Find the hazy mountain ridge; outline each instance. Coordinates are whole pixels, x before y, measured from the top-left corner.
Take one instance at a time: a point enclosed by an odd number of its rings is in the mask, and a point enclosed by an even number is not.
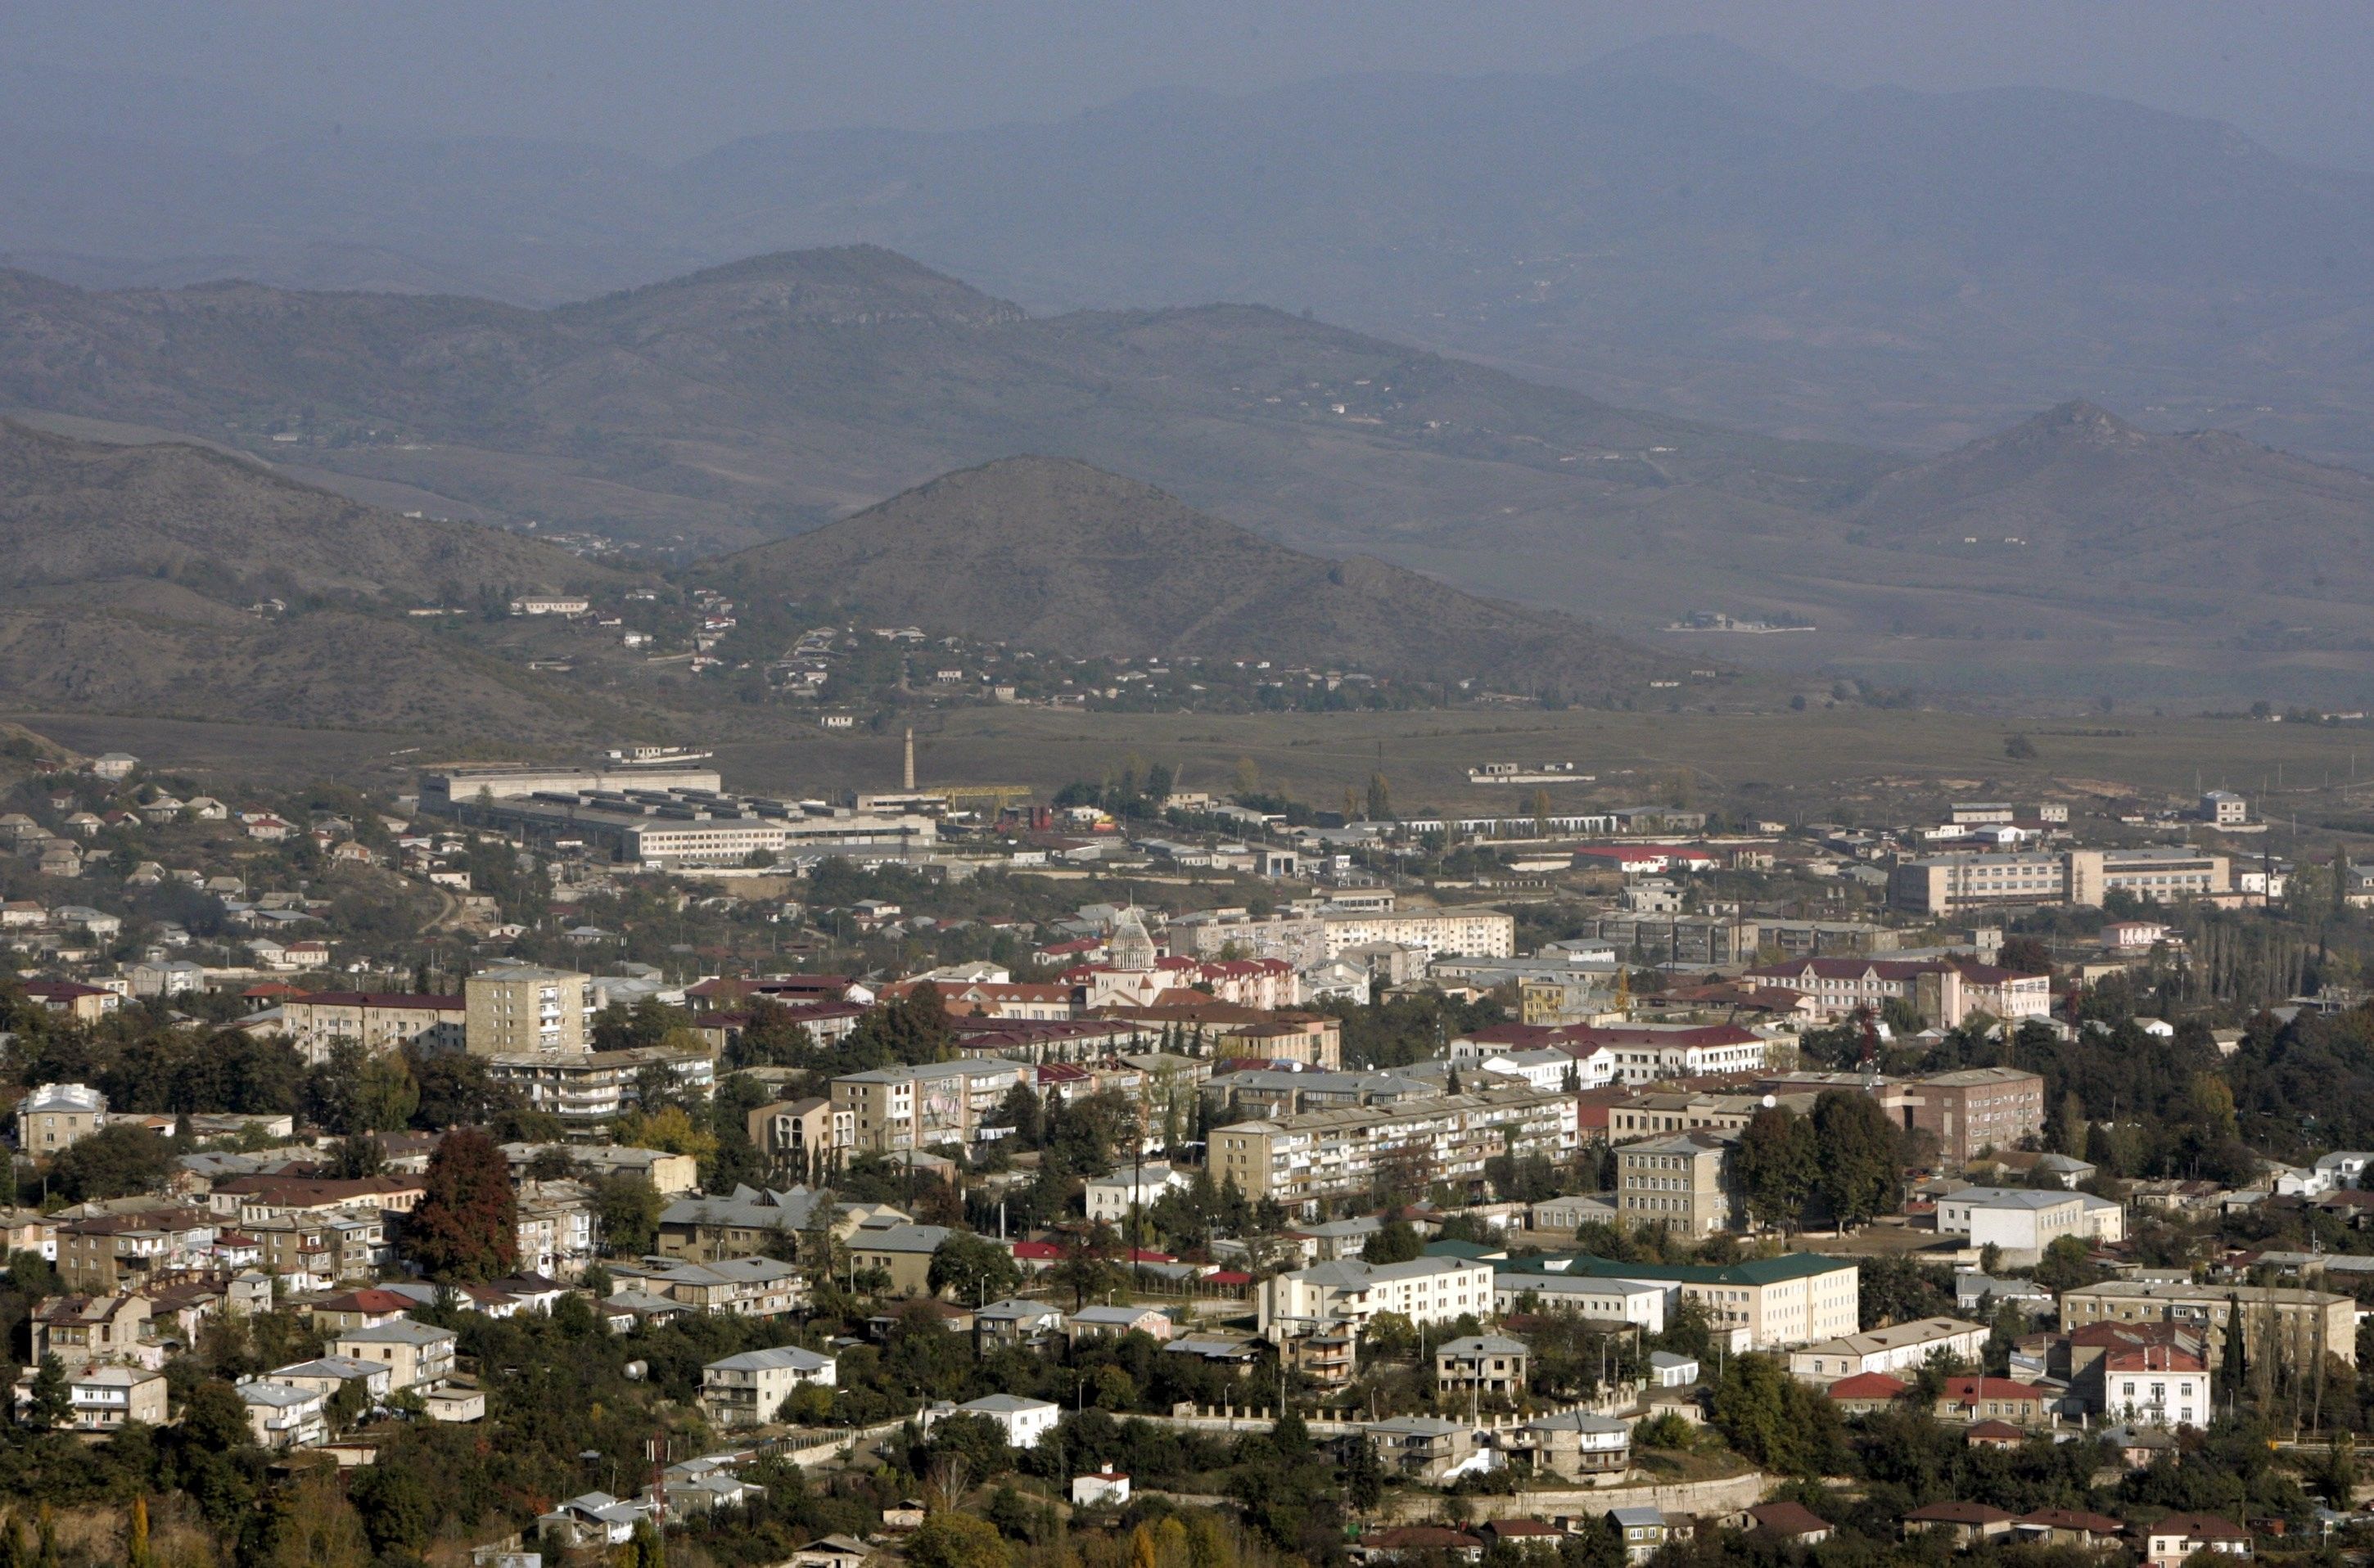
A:
[[[1353,664],[1373,673],[1440,681],[1477,678],[1520,688],[1615,689],[1668,662],[1561,615],[1477,599],[1423,576],[1368,557],[1332,562],[1290,550],[1189,508],[1156,488],[1070,460],[1019,456],[943,476],[844,521],[712,562],[703,571],[746,591],[835,603],[929,630],[1078,656],[1244,658],[1319,666]]]
[[[287,282],[436,287],[469,276],[476,292],[547,304],[767,251],[864,240],[888,244],[1039,310],[1259,298],[1499,362],[1611,398],[1767,429],[1945,449],[2076,388],[2148,413],[2153,425],[2233,424],[2289,448],[2374,462],[2361,302],[2374,290],[2374,178],[2278,158],[2226,125],[2078,94],[2020,88],[1947,93],[1833,88],[1708,39],[1674,39],[1621,52],[1565,74],[1461,78],[1405,74],[1321,79],[1245,95],[1146,93],[1058,122],[936,134],[860,130],[752,136],[667,168],[569,144],[307,135],[258,146],[251,130],[178,146],[137,116],[123,140],[98,116],[0,136],[0,248],[68,258],[86,279],[189,257],[179,282],[231,265]]]
[[[1931,460],[1777,439],[1628,409],[1261,306],[1233,305],[1028,317],[1011,303],[892,252],[863,247],[769,256],[550,311],[446,297],[297,293],[241,284],[98,295],[21,275],[0,275],[0,402],[201,433],[358,489],[452,498],[495,516],[605,530],[709,556],[814,527],[950,472],[1030,451],[1074,459],[1158,487],[1186,505],[1316,556],[1378,556],[1480,595],[1592,616],[1617,635],[1647,638],[1696,609],[1818,623],[1819,637],[1721,642],[1722,656],[1978,689],[2059,689],[2116,664],[2157,692],[2310,658],[2319,693],[2347,676],[2374,578],[2367,557],[2368,480],[2229,435],[2156,436],[2094,410],[2061,410]],[[292,445],[263,439],[284,425],[304,438]]]

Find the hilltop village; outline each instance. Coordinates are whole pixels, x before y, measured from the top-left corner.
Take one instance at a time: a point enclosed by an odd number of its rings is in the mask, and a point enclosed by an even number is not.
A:
[[[19,744],[0,823],[0,1012],[16,1160],[0,1303],[16,1405],[0,1469],[39,1512],[0,1523],[0,1552],[55,1549],[53,1516],[79,1520],[90,1561],[150,1540],[344,1541],[311,1561],[778,1563],[985,1568],[1109,1550],[1159,1564],[1796,1559],[2114,1552],[2168,1568],[2201,1552],[2326,1554],[2364,1528],[2356,1472],[2362,1302],[2374,1301],[2374,1014],[2362,989],[2374,884],[2344,857],[2277,859],[2247,799],[1906,799],[1892,825],[1752,820],[1671,800],[1552,809],[1575,764],[1476,763],[1478,782],[1540,790],[1531,813],[1397,815],[1385,778],[1325,812],[1267,792],[1249,762],[1228,792],[1190,792],[1140,762],[1052,795],[916,786],[911,739],[900,790],[837,800],[741,794],[699,755],[643,747],[581,765],[434,766],[398,790],[214,792],[121,752],[80,759]]]

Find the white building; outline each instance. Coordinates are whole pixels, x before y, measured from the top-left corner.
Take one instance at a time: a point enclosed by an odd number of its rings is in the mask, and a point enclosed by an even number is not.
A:
[[[2155,1344],[2130,1351],[2112,1351],[2103,1356],[2102,1372],[2106,1414],[2119,1422],[2172,1430],[2180,1425],[2205,1425],[2212,1416],[2211,1375],[2202,1358],[2171,1346]]]
[[[1946,1317],[1933,1317],[1839,1337],[1790,1352],[1790,1372],[1802,1380],[1826,1387],[1841,1377],[1873,1372],[1895,1375],[1918,1372],[1931,1356],[1942,1352],[1964,1363],[1978,1363],[1992,1330],[1986,1326]]]
[[[777,1420],[785,1399],[801,1386],[836,1387],[837,1359],[795,1346],[746,1352],[704,1364],[699,1401],[702,1413],[714,1428],[724,1429],[764,1424]]]
[[[2114,1243],[2124,1238],[2124,1211],[2119,1203],[2092,1195],[2061,1188],[2042,1189],[1976,1187],[1945,1195],[1938,1200],[1938,1229],[1942,1235],[1968,1235],[1976,1247],[1997,1246],[2016,1265],[2032,1264],[2053,1241],[2068,1235],[2092,1242]]]
[[[1489,1263],[1450,1258],[1423,1258],[1401,1263],[1374,1265],[1348,1258],[1273,1276],[1261,1287],[1258,1330],[1275,1341],[1292,1333],[1335,1323],[1360,1328],[1380,1313],[1395,1313],[1417,1326],[1451,1321],[1463,1315],[1485,1316],[1494,1310],[1494,1270]]]
[[[923,1412],[923,1429],[927,1434],[935,1422],[951,1415],[975,1415],[990,1420],[1005,1430],[1007,1445],[1017,1449],[1032,1449],[1057,1425],[1062,1412],[1059,1406],[1047,1401],[998,1393],[957,1405],[937,1404]]]
[[[1663,1333],[1675,1293],[1672,1287],[1639,1281],[1550,1274],[1519,1275],[1496,1276],[1494,1311],[1504,1315],[1534,1307],[1549,1312],[1564,1312],[1609,1322],[1636,1325],[1648,1334]]]
[[[1134,1166],[1120,1164],[1109,1176],[1088,1179],[1086,1188],[1087,1218],[1090,1221],[1115,1223],[1127,1220],[1135,1207],[1141,1210],[1150,1206],[1167,1192],[1184,1189],[1190,1185],[1187,1177],[1161,1160]]]

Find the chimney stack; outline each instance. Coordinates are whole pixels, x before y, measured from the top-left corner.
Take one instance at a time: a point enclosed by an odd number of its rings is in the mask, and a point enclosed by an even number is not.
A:
[[[906,729],[904,738],[904,756],[902,778],[903,791],[912,793],[916,788],[914,731],[911,726]]]

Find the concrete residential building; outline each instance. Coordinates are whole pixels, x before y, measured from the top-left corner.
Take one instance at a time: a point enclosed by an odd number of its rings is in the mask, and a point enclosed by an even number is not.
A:
[[[1945,1071],[1911,1081],[1898,1089],[1907,1129],[1925,1129],[1936,1135],[1942,1158],[1964,1164],[1990,1149],[2007,1150],[2041,1132],[2044,1125],[2044,1080],[2038,1074],[2005,1066]]]
[[[2061,1298],[2062,1328],[2066,1331],[2102,1322],[2148,1323],[2168,1322],[2193,1328],[2205,1338],[2208,1361],[2214,1363],[2222,1352],[2228,1317],[2239,1309],[2248,1355],[2255,1359],[2278,1343],[2294,1364],[2312,1365],[2320,1352],[2356,1363],[2356,1303],[2349,1296],[2302,1288],[2164,1281],[2110,1281],[2064,1291]]]
[[[776,1421],[785,1399],[802,1386],[834,1387],[837,1381],[837,1360],[831,1356],[794,1346],[744,1352],[705,1363],[699,1402],[703,1414],[712,1426],[724,1430],[758,1425]]]
[[[1687,1236],[1698,1237],[1734,1228],[1738,1218],[1737,1189],[1731,1172],[1735,1137],[1717,1131],[1695,1130],[1621,1145],[1615,1151],[1617,1163],[1617,1207],[1622,1220],[1636,1225],[1663,1225]]]
[[[880,1270],[888,1276],[890,1292],[900,1295],[920,1296],[932,1294],[928,1278],[932,1256],[953,1232],[946,1226],[893,1223],[887,1225],[862,1225],[847,1238],[851,1269],[854,1270]]]
[[[463,996],[402,993],[323,992],[286,998],[279,1006],[283,1031],[306,1060],[317,1065],[326,1060],[332,1047],[342,1040],[355,1042],[374,1056],[415,1047],[429,1052],[464,1049],[469,1011]]]
[[[1496,1261],[1495,1294],[1537,1287],[1546,1279],[1620,1281],[1663,1288],[1675,1300],[1694,1300],[1703,1306],[1715,1331],[1731,1337],[1737,1350],[1781,1349],[1855,1332],[1860,1323],[1860,1269],[1854,1261],[1804,1252],[1724,1265],[1631,1263],[1581,1255],[1550,1255]]]
[[[1963,1362],[1979,1361],[1991,1330],[1987,1326],[1947,1317],[1933,1317],[1866,1331],[1859,1331],[1809,1344],[1790,1352],[1790,1372],[1804,1381],[1826,1386],[1838,1378],[1869,1373],[1896,1374],[1917,1373],[1932,1356],[1943,1352]]]
[[[1451,1340],[1438,1348],[1435,1358],[1438,1390],[1448,1393],[1474,1390],[1481,1393],[1512,1397],[1526,1392],[1532,1352],[1523,1341],[1499,1335],[1487,1334]]]
[[[519,1090],[535,1110],[547,1111],[571,1125],[587,1126],[611,1120],[637,1105],[637,1081],[647,1067],[666,1067],[683,1088],[702,1095],[714,1084],[715,1059],[707,1051],[649,1046],[603,1051],[561,1049],[499,1053],[485,1057],[489,1079]]]
[[[590,1049],[591,980],[589,976],[572,971],[519,966],[492,969],[469,977],[465,982],[465,1032],[468,1053],[479,1056],[510,1056],[556,1052],[582,1053]]]
[[[976,1129],[988,1124],[1007,1094],[1017,1085],[1032,1082],[1036,1072],[1028,1063],[993,1059],[888,1067],[834,1078],[831,1084],[833,1111],[846,1116],[852,1149],[864,1153],[897,1153],[951,1144],[964,1146],[974,1141]]]
[[[441,1386],[452,1375],[457,1337],[454,1331],[401,1317],[375,1326],[341,1330],[329,1347],[332,1354],[358,1361],[382,1363],[389,1368],[390,1391],[417,1390],[425,1392]]]
[[[105,1125],[107,1113],[106,1096],[98,1090],[78,1082],[42,1084],[19,1100],[16,1108],[16,1136],[19,1152],[44,1159],[61,1153]]]
[[[1453,1320],[1463,1315],[1487,1316],[1493,1309],[1494,1270],[1491,1264],[1453,1258],[1423,1258],[1402,1263],[1375,1265],[1347,1258],[1274,1276],[1263,1282],[1258,1298],[1258,1331],[1275,1341],[1316,1328],[1343,1325],[1357,1330],[1380,1313],[1397,1313],[1417,1326]]]
[[[1575,1480],[1628,1470],[1631,1428],[1626,1422],[1577,1410],[1536,1418],[1500,1436],[1503,1446],[1527,1456],[1534,1469]]]
[[[1308,1210],[1321,1199],[1361,1195],[1381,1188],[1407,1194],[1422,1193],[1437,1181],[1480,1189],[1487,1160],[1505,1153],[1540,1155],[1557,1166],[1569,1162],[1578,1147],[1576,1099],[1563,1092],[1510,1088],[1414,1098],[1389,1105],[1348,1106],[1226,1126],[1210,1134],[1211,1173],[1222,1186],[1232,1182],[1250,1201],[1271,1198],[1292,1209]]]
[[[168,1422],[168,1384],[162,1373],[131,1365],[112,1363],[67,1368],[68,1429],[77,1432],[110,1432],[134,1421],[156,1427]],[[16,1405],[20,1413],[29,1407],[36,1367],[24,1368],[15,1387]]]

